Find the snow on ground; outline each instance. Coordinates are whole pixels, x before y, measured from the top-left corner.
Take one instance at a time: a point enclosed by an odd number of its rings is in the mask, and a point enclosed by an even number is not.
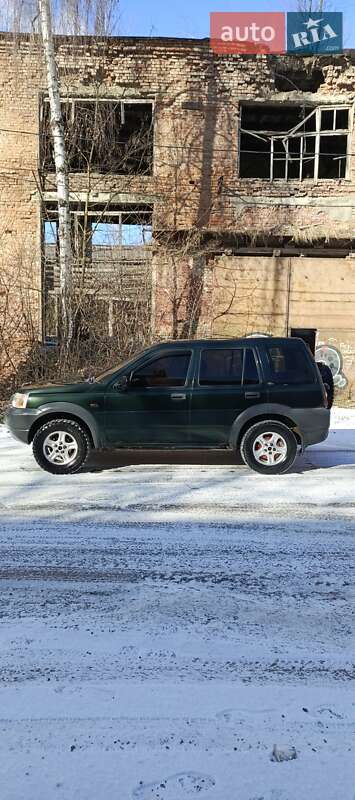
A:
[[[97,454],[84,474],[62,479],[42,472],[33,460],[30,449],[16,442],[0,427],[0,799],[5,800],[186,800],[195,796],[219,800],[355,800],[354,581],[355,527],[355,410],[335,409],[332,413],[332,429],[327,442],[309,449],[289,475],[267,478],[251,472],[227,454]],[[284,752],[295,750],[298,758],[279,763],[270,760],[274,745]]]

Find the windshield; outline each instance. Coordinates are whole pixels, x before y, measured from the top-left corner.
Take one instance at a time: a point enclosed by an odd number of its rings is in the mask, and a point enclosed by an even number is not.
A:
[[[120,363],[113,366],[104,372],[94,378],[95,383],[103,383],[105,382],[118,371],[125,367],[125,366],[129,364],[139,355],[143,355],[151,350],[151,346],[143,350],[131,355],[130,358],[125,360]]]

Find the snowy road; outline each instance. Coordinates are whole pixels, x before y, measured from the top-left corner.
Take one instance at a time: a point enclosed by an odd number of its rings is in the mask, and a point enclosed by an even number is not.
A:
[[[51,477],[38,469],[29,450],[0,432],[0,800],[188,800],[196,795],[214,800],[355,800],[355,637],[354,628],[355,598],[354,559],[355,541],[355,412],[334,411],[333,430],[326,444],[308,451],[290,475],[268,479],[254,474],[225,455],[183,457],[161,457],[165,463],[140,463],[142,456],[97,456],[87,473],[68,479]],[[273,746],[295,748],[298,758],[278,764],[270,759]]]

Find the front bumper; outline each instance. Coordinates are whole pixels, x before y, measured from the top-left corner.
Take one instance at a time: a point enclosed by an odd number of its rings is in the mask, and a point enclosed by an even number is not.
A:
[[[29,436],[30,430],[35,419],[38,414],[37,409],[17,409],[10,406],[6,410],[4,418],[5,424],[12,435],[17,439],[23,443],[29,444]]]

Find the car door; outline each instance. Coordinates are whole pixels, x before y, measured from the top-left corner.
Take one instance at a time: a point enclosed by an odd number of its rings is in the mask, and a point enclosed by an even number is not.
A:
[[[231,428],[235,420],[241,412],[252,405],[265,401],[266,393],[260,379],[260,375],[256,353],[253,348],[237,347],[221,347],[217,345],[203,348],[200,352],[199,364],[191,398],[191,418],[190,441],[195,446],[224,446],[228,444]]]
[[[108,445],[132,447],[140,446],[155,447],[170,445],[187,446],[189,431],[189,409],[191,389],[190,372],[192,354],[190,350],[170,351],[165,351],[150,358],[141,364],[127,376],[128,382],[124,390],[114,383],[110,386],[105,398],[105,416],[106,440]]]

